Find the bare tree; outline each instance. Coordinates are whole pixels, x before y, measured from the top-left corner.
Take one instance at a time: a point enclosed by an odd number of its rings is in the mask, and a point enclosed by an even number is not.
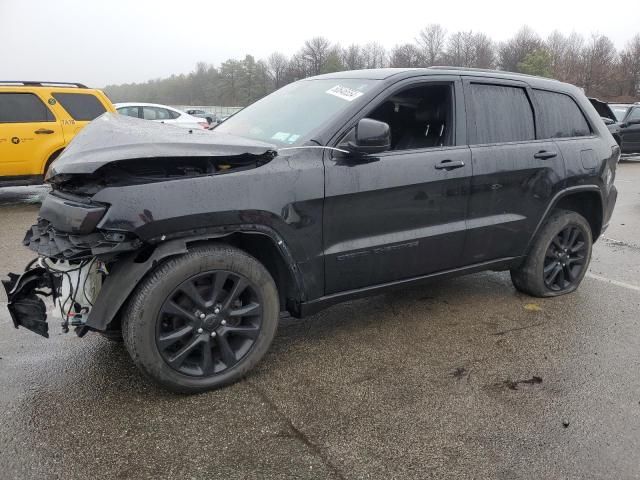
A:
[[[424,66],[424,60],[421,51],[413,44],[408,43],[406,44],[398,45],[392,49],[390,56],[390,66],[395,67],[408,68]]]
[[[640,96],[640,34],[636,34],[632,40],[626,45],[620,55],[620,68],[621,94],[626,96],[633,97]]]
[[[472,67],[475,62],[475,54],[473,40],[473,32],[469,31],[470,32],[457,32],[451,35],[447,43],[447,47],[445,56],[447,63],[453,66],[466,67]]]
[[[584,69],[583,60],[584,40],[582,36],[574,32],[567,37],[557,31],[551,33],[545,43],[545,47],[550,57],[552,74],[553,78],[570,83],[581,83]]]
[[[431,24],[421,30],[417,39],[416,40],[422,51],[422,55],[425,61],[428,66],[440,64],[444,51],[446,36],[446,31],[440,24]]]
[[[446,49],[444,56],[446,63],[455,66],[481,68],[492,68],[495,63],[495,53],[494,44],[488,36],[482,33],[475,33],[471,31],[464,32],[457,32],[449,36]]]
[[[599,34],[593,34],[589,42],[583,51],[583,58],[584,68],[582,82],[582,86],[588,95],[597,96],[605,96],[611,81],[617,54],[613,43],[607,36]]]
[[[274,52],[268,57],[267,62],[268,73],[272,80],[274,85],[274,88],[277,89],[281,87],[285,84],[285,77],[288,66],[288,61],[285,55],[278,52]]]
[[[496,55],[494,42],[484,33],[476,33],[474,36],[473,41],[475,53],[475,62],[473,66],[477,68],[482,68],[491,69],[495,67],[495,63]]]
[[[389,54],[381,44],[373,42],[362,45],[354,44],[343,49],[322,36],[308,40],[299,51],[288,59],[278,51],[262,61],[248,55],[241,60],[229,59],[216,67],[204,62],[198,63],[192,72],[136,84],[110,85],[104,88],[115,101],[127,101],[134,100],[175,104],[244,106],[288,83],[313,75],[345,69],[380,68],[388,66],[415,67],[446,63],[475,68],[499,68],[531,73],[554,78],[583,87],[587,93],[605,100],[630,101],[640,100],[640,33],[631,39],[623,49],[618,52],[607,36],[596,34],[586,40],[579,34],[573,33],[566,35],[556,31],[543,41],[529,27],[523,27],[509,40],[499,45],[495,44],[487,34],[465,31],[447,34],[440,25],[432,24],[420,31],[415,42],[397,45]]]
[[[315,37],[306,41],[301,53],[303,58],[308,64],[312,75],[317,75],[322,72],[330,51],[330,43],[325,37]]]
[[[285,77],[285,83],[288,83],[302,79],[312,74],[309,69],[307,63],[300,53],[293,55],[289,61],[288,66]]]
[[[381,68],[387,66],[387,54],[385,48],[380,44],[376,42],[370,42],[362,47],[362,53],[364,64],[364,68],[370,69],[375,68]]]
[[[545,47],[539,36],[528,26],[524,26],[518,31],[514,37],[507,41],[500,44],[498,51],[498,63],[501,69],[509,71],[517,71],[517,65],[524,60],[526,56]]]
[[[362,48],[358,44],[353,44],[346,48],[342,50],[342,62],[345,67],[349,70],[354,70],[361,69],[365,68],[365,61],[363,55]]]

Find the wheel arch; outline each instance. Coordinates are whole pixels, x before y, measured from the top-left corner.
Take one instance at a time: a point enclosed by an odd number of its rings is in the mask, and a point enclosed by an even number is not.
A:
[[[57,157],[61,154],[65,147],[61,147],[54,151],[47,159],[44,165],[42,172],[43,178],[45,177],[48,170],[50,166]]]
[[[604,215],[604,205],[601,190],[595,185],[580,186],[570,187],[559,192],[552,199],[529,241],[528,250],[533,240],[548,217],[556,209],[563,209],[573,211],[585,217],[591,228],[592,237],[594,242],[597,240],[602,232],[602,228]]]
[[[187,249],[197,245],[216,243],[224,243],[235,247],[249,254],[255,258],[268,270],[275,282],[279,293],[282,308],[290,309],[304,299],[304,291],[302,287],[302,281],[297,266],[283,240],[277,234],[251,230],[240,230],[221,236],[205,239],[195,239],[187,242]]]
[[[253,256],[262,263],[272,276],[278,289],[282,307],[296,313],[298,303],[306,298],[298,268],[285,242],[274,232],[267,228],[261,230],[253,226],[249,229],[238,228],[234,230],[195,236],[189,236],[168,240],[152,247],[131,252],[115,262],[88,317],[86,324],[87,329],[102,331],[113,328],[112,322],[119,321],[120,314],[131,295],[143,279],[148,275],[162,262],[172,257],[186,253],[193,247],[208,244],[223,243],[234,246]]]

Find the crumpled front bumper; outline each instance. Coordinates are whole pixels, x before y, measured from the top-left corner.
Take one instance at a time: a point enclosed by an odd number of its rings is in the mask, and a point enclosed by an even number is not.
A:
[[[15,328],[23,327],[31,331],[48,338],[47,308],[41,296],[51,296],[57,289],[59,280],[43,267],[38,266],[27,270],[21,275],[10,273],[8,280],[2,280],[8,299],[8,308]]]

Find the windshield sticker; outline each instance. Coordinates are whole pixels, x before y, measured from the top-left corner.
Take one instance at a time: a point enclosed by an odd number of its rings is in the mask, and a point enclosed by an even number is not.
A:
[[[362,92],[346,87],[339,85],[337,85],[326,91],[326,93],[337,97],[350,102],[354,100],[364,94]]]
[[[297,134],[293,134],[288,138],[287,143],[292,144],[297,141],[300,137],[301,136]]]
[[[286,132],[276,132],[271,138],[278,141],[285,142],[290,135],[290,133]]]

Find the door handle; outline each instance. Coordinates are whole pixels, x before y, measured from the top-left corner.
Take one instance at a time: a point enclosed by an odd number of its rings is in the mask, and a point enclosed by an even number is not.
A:
[[[34,132],[36,134],[51,134],[56,133],[52,130],[48,129],[39,129]]]
[[[549,151],[543,150],[534,154],[534,158],[544,160],[545,160],[557,157],[557,152],[553,151]]]
[[[435,169],[441,170],[443,169],[448,171],[451,170],[463,167],[466,166],[464,162],[460,160],[454,161],[447,159],[448,160],[444,160],[439,163],[435,165]]]

